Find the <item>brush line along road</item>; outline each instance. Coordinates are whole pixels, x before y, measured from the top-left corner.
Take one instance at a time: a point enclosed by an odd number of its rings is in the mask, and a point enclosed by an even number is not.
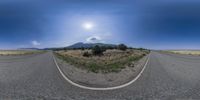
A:
[[[126,87],[120,89],[105,91],[98,91],[82,89],[72,85],[65,80],[64,79],[59,72],[53,60],[52,52],[46,52],[48,53],[34,55],[24,56],[0,56],[0,99],[48,99],[78,100],[119,100],[142,99],[200,99],[200,57],[196,56],[184,55],[171,54],[155,52],[151,52],[150,58],[145,70],[136,82]]]

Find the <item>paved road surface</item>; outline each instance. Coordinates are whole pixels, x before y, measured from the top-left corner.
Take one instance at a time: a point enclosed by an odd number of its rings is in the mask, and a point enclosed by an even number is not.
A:
[[[65,81],[58,71],[53,61],[52,55],[51,51],[43,54],[27,56],[9,57],[4,57],[0,56],[0,99],[45,99],[49,100],[53,99],[74,100],[120,100],[143,99],[191,99],[200,99],[200,57],[189,56],[183,55],[167,54],[155,52],[151,53],[149,62],[144,72],[140,78],[134,83],[124,88],[115,90],[105,91],[97,91],[87,90],[81,89],[72,85]]]

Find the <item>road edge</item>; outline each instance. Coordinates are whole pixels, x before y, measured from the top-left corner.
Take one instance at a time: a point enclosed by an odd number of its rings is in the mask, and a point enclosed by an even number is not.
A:
[[[76,83],[71,80],[63,73],[56,60],[54,54],[52,54],[54,62],[58,70],[59,71],[63,78],[71,84],[75,86],[83,89],[92,90],[113,90],[123,88],[135,82],[141,75],[144,71],[148,63],[150,58],[150,54],[149,54],[147,59],[143,68],[140,72],[134,79],[127,83],[117,86],[112,87],[100,88],[90,87],[81,85]]]

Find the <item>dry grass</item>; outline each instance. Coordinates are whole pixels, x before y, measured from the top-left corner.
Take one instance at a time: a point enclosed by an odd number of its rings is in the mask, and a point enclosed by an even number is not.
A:
[[[121,69],[126,67],[126,65],[134,64],[133,63],[133,61],[137,61],[138,60],[147,54],[148,54],[148,51],[142,50],[144,51],[138,50],[129,50],[125,51],[117,50],[108,50],[105,52],[100,56],[96,56],[92,55],[91,50],[69,50],[65,51],[57,51],[56,53],[59,57],[63,59],[67,62],[71,64],[75,65],[81,68],[85,68],[89,70],[90,71],[94,72],[98,72],[100,71],[105,73],[108,72],[117,72],[121,70]],[[92,56],[86,57],[85,56],[84,58],[83,53],[87,51]],[[130,65],[133,66],[135,65]]]
[[[178,54],[182,54],[195,55],[200,55],[200,51],[198,50],[171,50],[173,51],[168,51],[170,52]]]
[[[0,55],[6,56],[11,55],[26,55],[28,54],[41,53],[45,51],[33,50],[0,50]]]

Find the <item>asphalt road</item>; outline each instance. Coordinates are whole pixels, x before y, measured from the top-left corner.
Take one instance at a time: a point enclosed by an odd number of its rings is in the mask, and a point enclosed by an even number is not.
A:
[[[26,56],[20,56],[14,57],[10,56],[8,57],[4,57],[0,56],[0,99],[37,99],[45,99],[49,100],[53,99],[74,100],[121,100],[144,99],[200,99],[200,57],[184,55],[169,54],[154,52],[151,53],[150,58],[145,70],[139,79],[135,82],[127,87],[115,90],[103,91],[99,91],[87,90],[83,89],[73,86],[63,79],[55,65],[53,60],[52,53],[48,52],[43,54]]]

